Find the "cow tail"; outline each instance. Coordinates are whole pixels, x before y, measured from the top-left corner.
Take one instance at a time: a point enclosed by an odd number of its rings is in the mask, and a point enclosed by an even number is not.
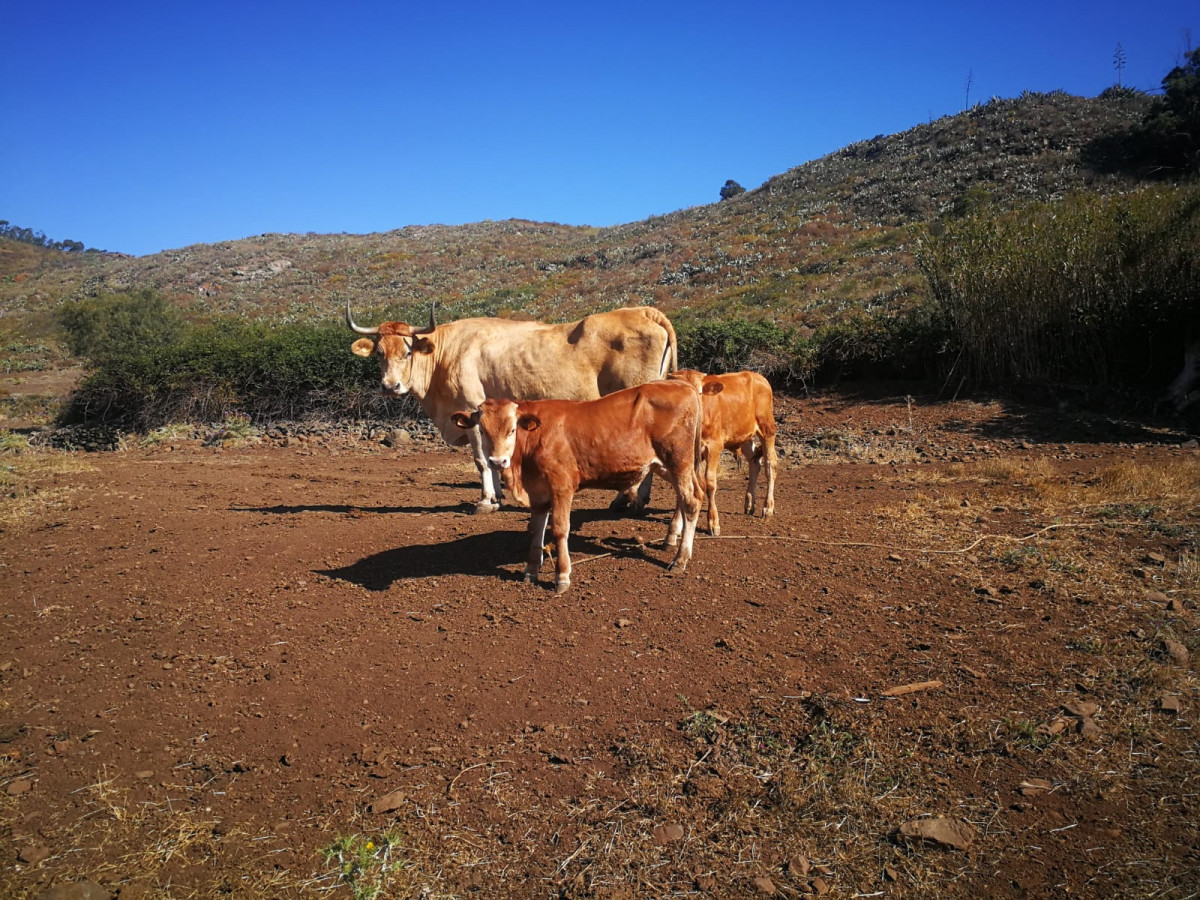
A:
[[[675,329],[667,316],[654,307],[643,307],[644,314],[653,322],[663,328],[667,335],[667,339],[660,364],[660,378],[678,369],[678,343]]]

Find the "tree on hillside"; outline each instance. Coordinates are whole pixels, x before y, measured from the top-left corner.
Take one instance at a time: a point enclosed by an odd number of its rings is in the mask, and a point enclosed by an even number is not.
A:
[[[738,195],[745,193],[745,189],[737,182],[732,179],[728,179],[720,191],[720,196],[721,200],[726,200]]]
[[[1162,96],[1155,100],[1143,123],[1143,134],[1151,161],[1161,165],[1194,173],[1200,170],[1200,47],[1186,54],[1183,64],[1172,69],[1162,80]]]

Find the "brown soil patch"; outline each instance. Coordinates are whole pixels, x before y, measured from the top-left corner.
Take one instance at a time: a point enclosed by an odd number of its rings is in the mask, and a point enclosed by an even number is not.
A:
[[[727,466],[722,482],[723,538],[700,538],[686,576],[665,573],[665,495],[658,489],[645,520],[610,517],[602,493],[581,494],[573,519],[573,589],[556,597],[548,564],[540,586],[521,584],[527,513],[466,514],[476,488],[468,456],[444,447],[335,440],[206,449],[197,440],[86,457],[88,465],[30,477],[64,479],[51,504],[4,522],[0,635],[0,893],[34,897],[49,885],[90,878],[118,896],[291,896],[333,890],[334,896],[525,897],[786,896],[829,890],[833,896],[1187,896],[1200,888],[1200,773],[1195,738],[1200,461],[1185,436],[1126,422],[980,403],[841,396],[779,401],[784,456],[773,519],[739,516],[742,474]]]

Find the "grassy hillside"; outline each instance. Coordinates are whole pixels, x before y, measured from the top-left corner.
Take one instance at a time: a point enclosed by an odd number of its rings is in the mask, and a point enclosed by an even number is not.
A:
[[[649,302],[684,320],[736,315],[798,326],[802,333],[864,309],[899,309],[927,291],[912,256],[914,237],[931,220],[960,214],[986,201],[1006,204],[1025,199],[1047,199],[1075,190],[1105,193],[1124,190],[1134,183],[1128,176],[1108,173],[1095,148],[1140,120],[1148,100],[1136,94],[1089,100],[1054,92],[997,100],[895,135],[873,137],[791,170],[733,199],[617,227],[598,229],[511,220],[452,227],[423,226],[367,235],[270,234],[217,244],[196,245],[139,258],[65,254],[25,247],[0,246],[0,314],[11,316],[55,307],[65,299],[150,287],[195,312],[219,311],[283,321],[313,321],[335,317],[347,296],[367,321],[386,308],[414,317],[435,299],[449,318],[483,314],[569,318],[585,311]]]

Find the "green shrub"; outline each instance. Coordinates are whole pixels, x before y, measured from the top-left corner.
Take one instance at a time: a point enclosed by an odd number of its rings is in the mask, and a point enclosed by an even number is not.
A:
[[[170,345],[179,340],[185,328],[183,316],[160,294],[148,288],[133,293],[102,295],[98,297],[64,303],[57,312],[57,321],[65,333],[67,346],[73,354],[98,362],[110,357],[153,351]]]
[[[921,243],[917,260],[931,287],[930,325],[961,350],[961,373],[981,382],[999,385],[1020,383],[1163,384],[1179,366],[1184,338],[1200,336],[1200,184],[1174,188],[1159,188],[1117,197],[1073,196],[1052,204],[1035,204],[1007,214],[981,213],[946,223]]]
[[[319,416],[364,416],[372,413],[387,414],[392,410],[378,395],[378,363],[351,355],[344,326],[278,325],[229,319],[220,319],[188,327],[168,343],[101,348],[96,369],[76,390],[63,417],[66,421],[106,420],[145,432],[173,421],[227,421],[235,412],[256,423]]]

